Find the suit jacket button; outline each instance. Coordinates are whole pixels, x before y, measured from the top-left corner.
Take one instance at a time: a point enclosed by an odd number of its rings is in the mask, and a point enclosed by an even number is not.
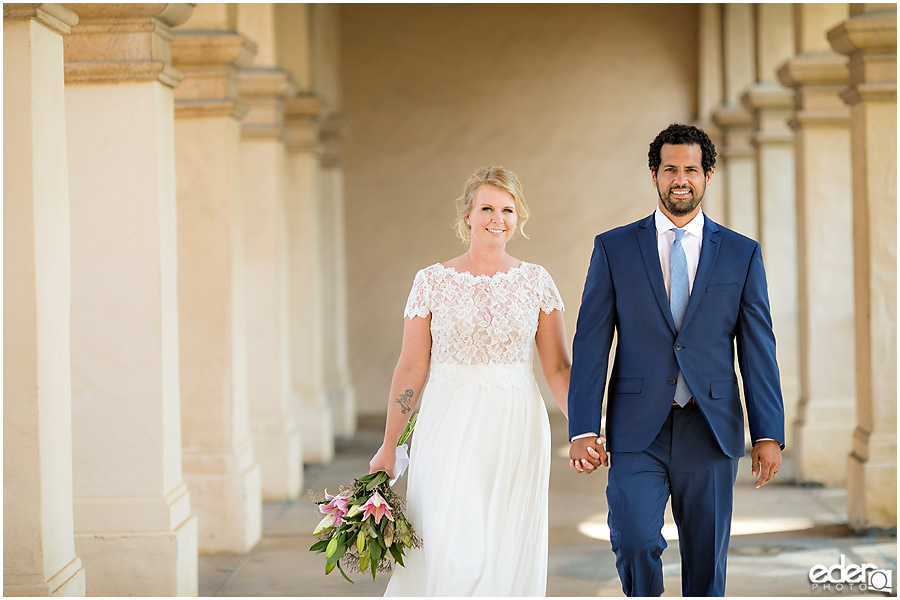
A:
[[[680,350],[684,347],[679,343],[678,342],[675,346],[676,351],[677,350]]]
[[[667,380],[670,385],[673,385],[677,383],[677,379],[673,377],[671,377]]]

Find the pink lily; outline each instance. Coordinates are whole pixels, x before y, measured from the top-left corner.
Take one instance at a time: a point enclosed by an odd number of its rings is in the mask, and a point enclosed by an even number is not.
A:
[[[344,493],[334,496],[329,495],[326,490],[325,497],[329,502],[319,506],[319,510],[325,517],[320,524],[320,527],[327,522],[330,517],[331,520],[330,526],[337,527],[341,525],[348,511],[349,496]]]
[[[376,524],[380,523],[380,519],[384,516],[391,521],[394,520],[388,504],[378,492],[374,492],[367,502],[362,506],[365,510],[363,520],[366,520],[369,516],[373,516]]]
[[[330,514],[339,515],[342,517],[348,513],[349,497],[346,493],[342,493],[336,496],[331,496],[326,491],[325,496],[328,503],[320,505],[319,509],[321,514]]]

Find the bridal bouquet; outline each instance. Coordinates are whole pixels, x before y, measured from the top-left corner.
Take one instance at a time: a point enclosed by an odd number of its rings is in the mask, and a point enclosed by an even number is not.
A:
[[[409,463],[406,443],[415,425],[417,413],[412,416],[398,443],[395,478],[389,482],[386,472],[372,473],[356,479],[349,485],[342,485],[337,495],[310,493],[324,517],[313,532],[319,539],[309,550],[326,555],[325,573],[329,575],[336,567],[345,579],[353,583],[344,570],[363,573],[368,569],[374,581],[377,571],[387,572],[391,570],[392,559],[402,566],[405,549],[422,545],[403,512],[405,501],[390,488]]]

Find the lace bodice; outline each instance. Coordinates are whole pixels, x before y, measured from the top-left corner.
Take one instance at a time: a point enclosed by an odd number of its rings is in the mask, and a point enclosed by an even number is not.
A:
[[[477,369],[486,373],[503,371],[502,365],[527,367],[530,373],[534,342],[540,311],[563,310],[563,302],[549,273],[539,265],[523,262],[519,266],[491,277],[484,275],[476,276],[437,264],[421,270],[416,274],[404,314],[406,318],[432,316],[430,326],[432,338],[432,380],[437,369],[459,365],[493,367]]]

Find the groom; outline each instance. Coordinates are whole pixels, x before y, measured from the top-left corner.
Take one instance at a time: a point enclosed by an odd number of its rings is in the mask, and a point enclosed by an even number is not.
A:
[[[569,398],[570,464],[580,472],[591,472],[601,465],[609,465],[608,500],[611,541],[623,590],[627,596],[659,596],[663,591],[661,554],[667,545],[660,532],[669,495],[679,535],[683,596],[723,596],[735,483],[739,459],[745,452],[743,414],[734,361],[736,344],[752,441],[751,468],[757,488],[772,480],[780,467],[784,436],[784,414],[763,263],[759,244],[708,219],[699,207],[715,165],[716,151],[707,134],[694,127],[673,123],[650,144],[649,168],[660,199],[654,215],[596,236],[575,333]],[[618,341],[609,382],[606,415],[607,448],[599,434],[610,350],[614,332]]]

